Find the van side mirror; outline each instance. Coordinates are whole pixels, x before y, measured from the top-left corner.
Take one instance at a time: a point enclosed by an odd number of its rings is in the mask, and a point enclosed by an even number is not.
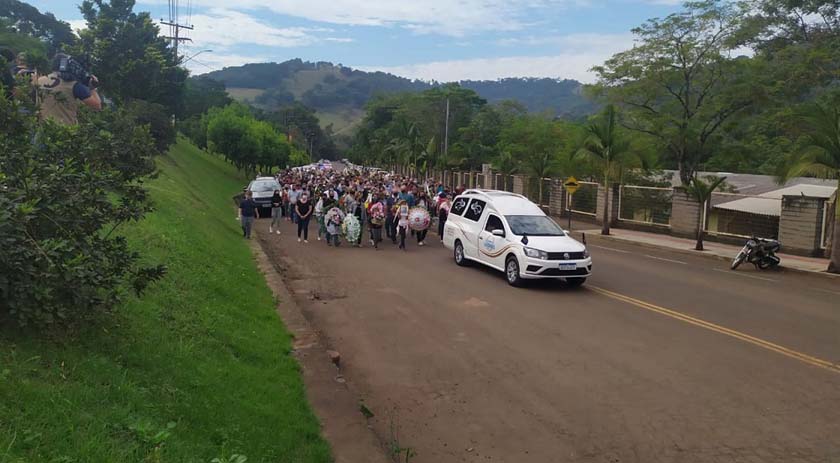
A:
[[[505,231],[502,229],[495,229],[491,231],[492,235],[500,237],[505,237]]]

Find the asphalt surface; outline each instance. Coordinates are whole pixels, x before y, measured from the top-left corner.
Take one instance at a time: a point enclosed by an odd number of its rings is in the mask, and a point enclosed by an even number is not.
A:
[[[311,234],[309,244],[297,243],[292,225],[285,221],[281,236],[267,234],[268,220],[258,221],[258,236],[310,321],[341,355],[344,377],[374,415],[370,422],[385,445],[415,451],[414,462],[840,462],[840,346],[840,280],[782,271],[729,270],[726,262],[588,237],[595,273],[581,289],[571,289],[557,283],[536,283],[522,289],[508,287],[501,273],[478,267],[460,268],[432,233],[425,248],[411,242],[406,253],[386,242],[383,250],[328,247]]]

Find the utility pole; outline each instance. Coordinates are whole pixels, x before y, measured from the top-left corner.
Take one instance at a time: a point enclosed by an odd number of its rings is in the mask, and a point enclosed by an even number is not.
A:
[[[163,38],[172,40],[174,52],[176,63],[179,59],[178,50],[179,42],[192,41],[192,39],[184,37],[180,37],[180,29],[192,30],[195,28],[191,25],[186,25],[180,24],[176,22],[170,21],[165,21],[161,20],[161,24],[169,26],[174,32],[174,36],[167,36]]]
[[[448,157],[448,140],[449,130],[450,108],[450,100],[447,96],[446,105],[446,116],[445,125],[444,148],[444,158]]]

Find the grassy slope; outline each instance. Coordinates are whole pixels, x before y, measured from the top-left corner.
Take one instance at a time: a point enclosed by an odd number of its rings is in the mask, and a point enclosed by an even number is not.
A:
[[[160,161],[161,176],[150,187],[158,210],[128,231],[129,239],[154,260],[166,262],[170,270],[165,280],[156,284],[142,299],[130,299],[112,319],[69,340],[45,342],[7,330],[0,333],[0,461],[123,462],[153,461],[172,462],[208,462],[213,458],[238,453],[246,455],[249,462],[329,462],[329,447],[320,437],[318,424],[306,402],[297,364],[290,356],[290,338],[276,315],[272,295],[257,270],[235,220],[231,199],[244,183],[227,164],[182,142]]]
[[[289,78],[283,80],[282,86],[292,94],[299,101],[304,93],[323,81],[326,76],[333,75],[341,79],[346,78],[340,74],[337,68],[324,67],[316,70],[299,71]],[[322,128],[332,123],[334,132],[350,134],[355,127],[364,117],[364,110],[357,108],[336,108],[328,111],[320,109],[315,113]],[[260,89],[233,87],[228,87],[227,91],[230,97],[237,101],[252,104],[257,97],[265,91]]]
[[[232,87],[226,89],[229,96],[235,100],[241,102],[246,103],[255,101],[255,99],[264,93],[265,89],[241,88]]]

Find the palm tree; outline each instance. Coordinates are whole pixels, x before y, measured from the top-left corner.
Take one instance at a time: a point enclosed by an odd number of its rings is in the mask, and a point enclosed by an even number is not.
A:
[[[509,176],[514,174],[518,170],[519,164],[517,160],[510,151],[502,151],[493,162],[493,169],[499,172],[502,176],[503,182],[503,186],[502,190],[507,190],[507,180]]]
[[[578,153],[585,156],[598,166],[603,178],[603,184],[606,191],[604,197],[602,235],[609,235],[610,229],[610,210],[609,191],[611,178],[616,176],[621,167],[629,163],[633,158],[630,148],[629,140],[623,137],[618,124],[615,106],[609,104],[604,110],[602,114],[586,127],[587,137]]]
[[[557,166],[557,160],[553,153],[547,152],[536,152],[527,157],[523,164],[528,174],[535,178],[538,184],[538,199],[536,202],[541,205],[542,203],[543,183],[542,179],[551,175],[555,170]],[[534,191],[529,189],[530,193]]]
[[[827,271],[831,273],[840,273],[840,108],[836,105],[817,103],[807,108],[801,115],[806,131],[807,148],[802,152],[794,154],[784,163],[779,168],[777,179],[782,184],[791,178],[806,175],[838,180],[838,188],[835,194],[834,208],[835,208],[829,265]]]
[[[703,251],[704,227],[703,219],[704,213],[708,212],[709,202],[713,192],[721,186],[727,177],[720,177],[708,176],[706,181],[700,179],[696,177],[691,178],[686,188],[687,193],[693,197],[699,204],[698,213],[695,250]]]

